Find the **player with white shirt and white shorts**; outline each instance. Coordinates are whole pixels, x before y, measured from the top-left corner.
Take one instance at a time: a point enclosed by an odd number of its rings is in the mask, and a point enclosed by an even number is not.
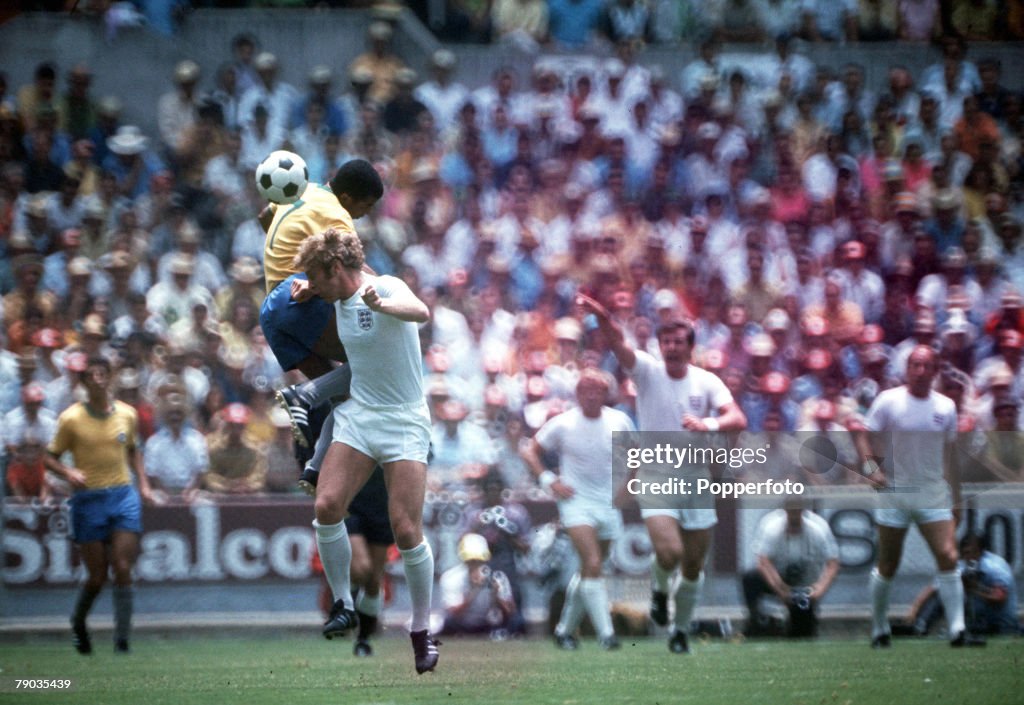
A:
[[[604,373],[588,367],[582,371],[576,387],[578,406],[552,418],[541,427],[522,454],[541,485],[557,498],[561,523],[569,535],[580,558],[581,567],[568,586],[560,620],[555,630],[556,644],[569,651],[578,647],[574,634],[586,609],[602,646],[606,651],[619,648],[610,617],[607,590],[600,573],[612,540],[622,535],[623,525],[621,515],[613,503],[613,433],[631,432],[636,429],[626,413],[605,406],[611,384]],[[540,456],[548,451],[558,454],[560,471],[557,475],[543,466]]]
[[[869,579],[873,614],[872,646],[877,649],[891,647],[891,632],[887,616],[892,579],[899,565],[906,535],[911,524],[916,524],[935,559],[939,570],[938,589],[947,616],[951,645],[956,647],[983,645],[983,641],[966,632],[964,617],[964,600],[955,535],[960,494],[953,447],[957,435],[958,417],[954,401],[931,388],[938,369],[937,353],[930,346],[920,345],[913,349],[907,361],[906,384],[880,393],[868,410],[865,422],[866,431],[855,436],[867,480],[879,490],[879,502],[875,512],[879,541],[878,562]]]
[[[711,440],[707,432],[743,430],[747,419],[722,381],[715,375],[689,363],[694,341],[694,331],[691,323],[683,319],[672,319],[658,327],[657,337],[662,357],[660,362],[644,351],[636,351],[626,343],[623,332],[611,319],[607,308],[590,297],[578,295],[578,303],[596,316],[598,324],[618,362],[636,383],[639,432],[671,432],[680,436],[672,442],[681,447],[692,441],[694,446],[708,446]],[[669,649],[674,653],[687,653],[689,649],[686,635],[704,580],[703,566],[710,543],[710,530],[717,522],[712,497],[692,495],[672,498],[670,507],[641,509],[653,546],[651,618],[662,627],[668,623],[667,607],[671,580],[678,567],[682,575],[674,596],[676,609]],[[711,477],[707,463],[692,463],[677,469],[687,481]]]
[[[429,309],[399,278],[378,277],[363,271],[364,253],[356,234],[329,229],[304,241],[295,260],[296,267],[307,273],[311,291],[334,306],[339,341],[344,345],[352,373],[350,399],[335,407],[333,439],[321,465],[315,503],[317,547],[335,602],[323,632],[326,637],[340,636],[357,625],[350,580],[351,549],[344,521],[352,500],[379,463],[383,467],[392,530],[403,561],[412,604],[412,639],[417,673],[432,671],[438,661],[437,643],[428,632],[434,568],[432,552],[423,536],[422,518],[431,427],[423,386],[418,324],[430,320]]]

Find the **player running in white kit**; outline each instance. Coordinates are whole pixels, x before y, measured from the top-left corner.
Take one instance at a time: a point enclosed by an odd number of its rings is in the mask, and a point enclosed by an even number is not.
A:
[[[904,541],[910,525],[915,524],[935,558],[938,568],[938,590],[948,621],[951,646],[983,646],[983,641],[966,632],[964,617],[964,600],[955,535],[955,512],[960,504],[960,490],[953,447],[957,432],[957,412],[953,400],[932,389],[932,382],[938,369],[937,353],[930,346],[918,345],[909,355],[906,372],[907,384],[880,393],[868,411],[865,423],[866,430],[855,437],[867,480],[879,490],[879,504],[875,512],[879,541],[878,562],[870,577],[873,619],[872,645],[875,649],[891,647],[891,633],[887,615],[892,579],[900,563]]]
[[[626,343],[622,330],[612,321],[606,308],[590,297],[578,295],[578,303],[595,315],[613,353],[636,384],[638,425],[641,432],[672,432],[680,434],[677,445],[707,446],[710,441],[707,432],[743,430],[747,419],[722,381],[711,373],[689,363],[695,337],[692,324],[682,319],[671,320],[658,327],[657,336],[663,360],[659,360],[643,351],[636,351]],[[674,653],[687,653],[689,649],[686,635],[704,580],[703,566],[710,542],[710,529],[718,522],[712,497],[692,495],[673,498],[672,506],[641,509],[655,553],[652,571],[651,618],[658,625],[667,625],[670,580],[678,567],[683,575],[674,596],[676,606],[673,632],[669,640],[669,649]],[[676,469],[688,481],[711,477],[707,462],[694,462]]]
[[[606,374],[590,367],[581,372],[576,391],[579,406],[555,416],[539,429],[523,455],[540,484],[558,499],[560,520],[580,558],[581,567],[568,586],[561,618],[555,630],[556,644],[570,650],[577,648],[575,633],[585,609],[589,615],[602,647],[607,650],[620,648],[610,618],[607,590],[601,572],[611,541],[619,537],[623,528],[621,514],[613,504],[613,433],[635,431],[633,423],[625,413],[605,406],[610,386]],[[542,465],[541,456],[545,451],[558,454],[560,472],[556,474]]]

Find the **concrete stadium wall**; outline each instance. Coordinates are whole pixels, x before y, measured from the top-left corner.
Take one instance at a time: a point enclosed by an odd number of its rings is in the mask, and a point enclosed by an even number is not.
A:
[[[212,87],[217,66],[230,59],[230,39],[242,31],[255,35],[264,49],[274,52],[280,60],[282,78],[301,88],[305,86],[307,70],[319,62],[333,66],[340,77],[351,60],[365,49],[365,31],[373,17],[366,10],[201,10],[193,12],[179,35],[171,39],[141,29],[122,30],[113,40],[107,40],[104,26],[97,20],[55,13],[24,14],[0,27],[0,66],[8,75],[9,94],[30,80],[37,63],[54,60],[62,72],[82,60],[95,70],[93,93],[97,96],[114,94],[125,102],[124,121],[137,123],[150,132],[155,128],[155,106],[159,95],[170,89],[172,65],[187,57],[197,61],[203,69],[200,90]],[[866,66],[869,87],[882,87],[888,66],[901,63],[916,74],[939,58],[938,52],[928,46],[900,44],[806,47],[806,52],[813,61],[837,68],[852,60]],[[513,65],[525,78],[536,57],[502,46],[456,45],[451,47],[460,58],[457,79],[473,88],[484,84],[498,65]],[[399,18],[394,43],[397,54],[422,74],[430,53],[440,45],[408,10]],[[1024,90],[1024,72],[1017,70],[1024,60],[1024,44],[1000,43],[972,46],[968,58],[994,56],[1003,60],[1005,85]],[[691,45],[649,48],[639,56],[641,64],[661,64],[669,76],[677,75],[696,53]],[[729,45],[723,54],[752,56],[770,49],[753,45]]]

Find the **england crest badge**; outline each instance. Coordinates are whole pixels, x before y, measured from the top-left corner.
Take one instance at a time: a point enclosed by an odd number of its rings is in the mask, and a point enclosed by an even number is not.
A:
[[[370,330],[373,325],[373,312],[368,308],[361,307],[357,309],[357,322],[360,329],[366,331]]]

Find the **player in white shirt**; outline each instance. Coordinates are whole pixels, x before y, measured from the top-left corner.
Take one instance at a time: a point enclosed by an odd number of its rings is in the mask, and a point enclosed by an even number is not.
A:
[[[335,601],[323,634],[328,638],[343,634],[356,625],[350,578],[351,548],[344,522],[351,501],[379,463],[384,471],[392,530],[403,561],[412,604],[411,632],[417,673],[433,670],[438,660],[437,643],[428,632],[434,568],[432,552],[423,535],[422,520],[431,425],[423,388],[418,325],[431,319],[429,309],[401,280],[389,276],[377,277],[363,271],[364,253],[356,234],[332,229],[303,240],[294,264],[309,277],[310,291],[335,307],[338,337],[345,348],[352,373],[350,399],[335,407],[333,440],[320,468],[315,505],[317,546]]]
[[[879,539],[878,561],[869,579],[873,613],[872,648],[891,647],[891,633],[887,616],[892,579],[899,565],[905,538],[911,523],[915,523],[935,558],[939,570],[938,589],[947,617],[952,647],[984,645],[982,641],[966,632],[964,617],[964,599],[955,534],[960,502],[960,490],[953,449],[957,433],[957,412],[953,400],[931,389],[938,368],[937,353],[930,346],[918,345],[909,355],[906,371],[907,384],[885,391],[878,395],[868,411],[865,423],[867,431],[858,434],[855,438],[867,480],[882,492],[875,516]]]
[[[622,519],[619,511],[613,504],[614,493],[612,465],[613,433],[635,431],[634,426],[627,415],[604,405],[607,400],[610,384],[605,374],[593,368],[582,370],[576,389],[578,406],[547,421],[538,431],[522,454],[542,486],[558,500],[560,520],[580,558],[580,572],[574,575],[568,587],[560,620],[555,630],[556,643],[562,648],[573,650],[578,646],[574,635],[585,609],[605,650],[619,649],[610,617],[607,590],[600,573],[611,542],[622,534]],[[560,472],[556,474],[544,468],[540,457],[547,451],[559,455]]]
[[[637,388],[637,414],[639,431],[675,432],[680,433],[679,448],[693,441],[696,446],[708,446],[707,432],[744,430],[747,419],[721,380],[711,373],[689,363],[695,337],[692,324],[682,319],[670,320],[659,327],[657,334],[662,360],[657,360],[646,352],[633,350],[625,341],[623,332],[612,321],[606,308],[590,297],[579,295],[578,302],[596,317],[599,325],[620,365],[630,374]],[[661,626],[668,622],[667,605],[670,581],[677,568],[681,568],[682,577],[674,596],[676,606],[674,629],[668,645],[673,654],[689,652],[685,630],[689,624],[704,581],[703,566],[710,541],[710,529],[718,522],[711,498],[692,495],[675,498],[674,507],[642,509],[642,513],[655,553],[651,610],[651,619]],[[681,468],[687,480],[710,477],[708,464],[695,463]]]

